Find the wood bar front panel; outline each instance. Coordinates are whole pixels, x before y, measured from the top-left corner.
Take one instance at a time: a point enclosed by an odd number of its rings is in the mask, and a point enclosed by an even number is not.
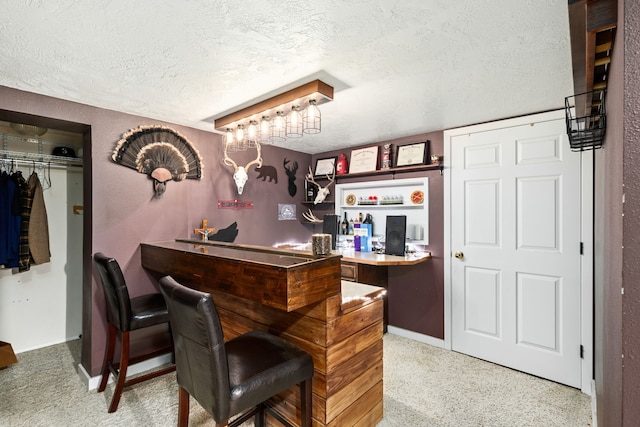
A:
[[[211,293],[219,314],[226,341],[254,329],[262,330],[281,337],[299,346],[312,356],[314,363],[312,406],[314,427],[327,426],[336,427],[373,426],[383,418],[382,392],[383,388],[383,301],[377,293],[373,297],[349,302],[343,305],[340,291],[321,300],[287,312],[282,305],[263,302],[266,297],[282,296],[275,293],[260,293],[242,286],[246,274],[260,274],[262,278],[271,273],[238,267],[231,279],[221,279],[219,275],[221,269],[214,265],[217,261],[198,259],[197,254],[167,254],[165,250],[157,252],[145,247],[143,251],[143,267],[165,274],[169,274],[185,285]],[[298,387],[294,387],[273,398],[270,403],[285,418],[298,426],[300,417],[299,408],[300,399]],[[337,264],[333,267],[336,277],[331,272],[326,280],[328,288],[336,286],[340,289],[340,259],[336,257]],[[267,426],[280,426],[277,421],[267,418]],[[310,271],[300,273],[297,277],[314,274]],[[209,263],[205,269],[201,262]]]
[[[319,318],[312,318],[296,311],[288,313],[218,291],[210,291],[218,309],[226,339],[230,339],[255,328],[280,336],[301,347],[311,355],[314,361],[313,396],[313,410],[314,426],[332,425],[333,419],[340,416],[350,406],[357,403],[362,406],[367,404],[360,401],[367,392],[378,383],[382,384],[382,337],[383,333],[382,310],[382,299],[376,299],[344,315],[338,313],[331,316],[325,302],[317,303],[311,311]],[[297,387],[279,395],[274,404],[283,411],[286,418],[294,417],[293,410],[297,410],[299,397]],[[358,415],[363,416],[369,411],[375,411],[375,404],[367,406],[367,412]],[[334,424],[347,427],[352,424]],[[325,316],[318,315],[324,309]],[[348,417],[357,417],[357,413]]]
[[[170,249],[149,244],[141,244],[142,265],[146,268],[164,274],[169,274],[179,281],[187,281],[193,284],[218,290],[282,310],[291,311],[325,299],[327,296],[340,294],[340,257],[317,259],[299,266],[286,267],[214,257],[210,255],[215,249],[203,246],[201,254]]]

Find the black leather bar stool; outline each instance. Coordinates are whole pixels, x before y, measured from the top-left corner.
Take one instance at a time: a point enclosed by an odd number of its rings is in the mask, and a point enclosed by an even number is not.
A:
[[[217,426],[236,426],[255,416],[255,427],[265,426],[265,409],[285,426],[294,427],[265,404],[269,398],[295,385],[299,385],[301,398],[301,427],[311,427],[311,379],[313,375],[313,362],[310,355],[296,346],[280,338],[262,331],[252,331],[232,339],[225,343],[219,318],[211,295],[183,286],[167,275],[160,280],[160,289],[165,298],[168,307],[174,342],[179,393],[178,427],[188,426],[190,396],[194,397],[213,418]],[[229,418],[242,414],[230,423]]]
[[[169,316],[163,296],[159,293],[151,294],[130,298],[124,277],[117,261],[100,253],[96,253],[93,258],[102,283],[107,309],[108,330],[107,341],[98,392],[104,392],[111,372],[116,378],[114,390],[108,413],[116,412],[124,388],[170,372],[175,371],[175,365],[155,370],[129,380],[125,379],[129,365],[174,351],[171,340],[164,346],[137,357],[130,357],[130,332],[151,326],[169,322]],[[119,334],[121,343],[121,353],[119,363],[114,358],[116,338]]]

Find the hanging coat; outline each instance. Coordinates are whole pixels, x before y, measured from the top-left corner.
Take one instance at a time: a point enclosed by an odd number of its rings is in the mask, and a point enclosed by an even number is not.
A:
[[[30,256],[28,238],[29,223],[32,200],[29,195],[28,183],[27,182],[22,175],[20,171],[16,171],[12,176],[16,184],[15,197],[15,202],[20,209],[21,223],[19,246],[19,257],[18,270],[21,272],[30,270]]]
[[[43,190],[38,175],[34,171],[28,181],[29,191],[32,201],[28,231],[28,242],[31,258],[34,264],[42,264],[50,261],[49,235],[47,214],[44,199]]]
[[[16,183],[12,177],[4,171],[0,175],[0,265],[4,265],[5,268],[13,268],[18,267],[20,236],[21,221],[19,197],[16,197]]]

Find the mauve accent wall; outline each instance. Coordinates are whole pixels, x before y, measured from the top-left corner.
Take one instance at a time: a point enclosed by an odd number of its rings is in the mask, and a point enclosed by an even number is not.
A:
[[[624,188],[625,198],[623,224],[624,235],[623,240],[623,267],[622,272],[624,291],[622,299],[622,348],[624,356],[623,362],[622,389],[623,426],[637,426],[640,419],[640,269],[640,122],[638,116],[640,109],[640,39],[640,3],[636,1],[625,1],[623,5],[619,5],[619,10],[624,9],[623,31],[616,37],[624,35],[624,40],[617,39],[618,44],[624,42],[624,125]],[[620,16],[619,22],[623,21]]]
[[[401,266],[389,267],[388,305],[389,325],[444,340],[444,201],[443,197],[444,185],[443,177],[438,170],[417,172],[395,174],[396,179],[423,177],[429,177],[429,244],[426,249],[432,252],[431,260],[412,266]],[[432,132],[391,140],[377,142],[347,149],[327,152],[313,156],[312,163],[315,164],[316,159],[339,155],[344,152],[348,159],[352,149],[376,145],[380,147],[384,144],[391,143],[395,146],[410,143],[430,140],[430,153],[443,155],[443,132]],[[392,179],[391,173],[364,177],[340,179],[340,183],[374,181]]]
[[[617,28],[608,81],[607,106],[607,132],[602,150],[596,150],[595,233],[595,327],[594,348],[597,413],[597,424],[603,426],[636,426],[640,417],[640,324],[640,214],[640,124],[637,119],[640,102],[640,71],[637,65],[640,61],[640,4],[635,1],[619,0]]]
[[[250,178],[241,197],[237,195],[231,168],[222,164],[221,135],[146,118],[135,116],[17,90],[0,86],[0,109],[33,115],[33,119],[42,123],[49,120],[48,126],[52,128],[59,122],[62,130],[69,130],[73,123],[86,125],[75,128],[86,129],[84,150],[85,224],[83,259],[84,275],[83,294],[83,343],[82,364],[91,376],[98,375],[102,361],[106,334],[105,308],[102,291],[92,273],[91,255],[99,251],[118,259],[127,280],[131,295],[135,296],[157,290],[157,284],[153,277],[141,267],[139,243],[197,237],[192,230],[200,226],[202,219],[207,219],[210,227],[223,228],[234,222],[238,223],[239,233],[235,243],[266,245],[288,241],[305,242],[309,240],[312,230],[298,221],[278,221],[278,203],[299,204],[303,199],[303,175],[310,162],[310,155],[265,145],[262,155],[265,165],[274,165],[278,174],[278,183],[256,180],[258,173],[251,169]],[[153,198],[152,183],[148,178],[132,169],[114,163],[111,159],[113,149],[123,133],[139,125],[167,125],[183,134],[199,151],[204,163],[203,179],[168,183],[165,194],[160,198]],[[287,189],[287,177],[282,165],[284,157],[299,164],[297,183],[298,191],[294,198],[290,196]],[[216,204],[218,200],[239,199],[254,202],[254,208],[242,210],[218,209]],[[252,160],[255,151],[233,155],[234,160],[240,165]]]

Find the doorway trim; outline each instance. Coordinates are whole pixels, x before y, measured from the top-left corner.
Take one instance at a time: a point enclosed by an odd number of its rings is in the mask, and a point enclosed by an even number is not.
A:
[[[581,260],[581,299],[580,304],[581,320],[581,340],[584,350],[581,362],[581,392],[592,395],[593,362],[593,231],[594,151],[590,150],[581,152],[581,238],[584,248]],[[445,130],[443,139],[444,145],[443,173],[444,177],[444,332],[444,348],[452,350],[451,330],[452,323],[451,242],[451,166],[452,140],[455,136],[488,131],[548,121],[564,120],[564,110],[557,110],[549,112],[540,113],[492,122]]]

